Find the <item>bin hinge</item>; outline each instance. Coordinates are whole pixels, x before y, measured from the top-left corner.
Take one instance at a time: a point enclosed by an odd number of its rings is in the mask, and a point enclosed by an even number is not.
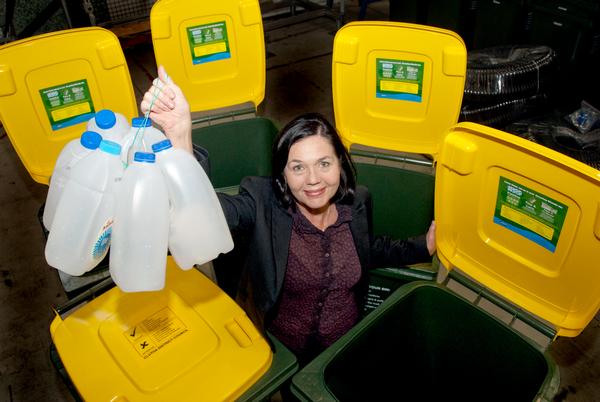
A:
[[[83,305],[99,296],[115,286],[115,284],[110,276],[107,278],[85,291],[61,305],[53,309],[62,320],[69,315],[71,311]]]
[[[247,102],[242,104],[213,110],[205,111],[192,112],[192,129],[214,125],[232,121],[248,119],[256,117],[256,108],[252,102]]]
[[[449,289],[453,291],[506,324],[509,327],[535,343],[544,351],[556,337],[557,331],[551,324],[544,321],[488,289],[456,269],[452,269],[442,283]]]

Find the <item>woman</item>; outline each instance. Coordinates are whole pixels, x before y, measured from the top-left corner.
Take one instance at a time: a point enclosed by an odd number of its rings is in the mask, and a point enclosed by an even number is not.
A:
[[[434,222],[426,235],[412,241],[396,241],[386,237],[374,237],[371,231],[371,209],[369,193],[363,186],[356,187],[352,162],[334,127],[321,115],[312,112],[294,119],[281,130],[273,145],[272,169],[273,177],[248,177],[241,182],[239,196],[218,195],[232,234],[242,233],[249,243],[238,300],[258,326],[268,330],[293,351],[301,364],[305,364],[349,330],[359,320],[362,302],[367,289],[367,269],[385,266],[400,266],[428,260],[435,250]],[[158,78],[141,103],[142,113],[151,109],[150,118],[159,124],[175,146],[192,152],[190,109],[181,90],[170,82],[161,66]]]

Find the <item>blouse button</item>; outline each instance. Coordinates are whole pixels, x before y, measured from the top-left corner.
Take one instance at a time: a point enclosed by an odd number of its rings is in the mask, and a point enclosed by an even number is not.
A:
[[[325,253],[325,257],[329,257],[331,255],[329,253]]]

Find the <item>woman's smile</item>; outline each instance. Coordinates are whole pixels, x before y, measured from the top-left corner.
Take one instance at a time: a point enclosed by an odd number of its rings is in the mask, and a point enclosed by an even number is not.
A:
[[[314,190],[304,190],[305,194],[309,197],[313,197],[316,198],[320,196],[325,193],[325,188],[320,188],[322,189]]]

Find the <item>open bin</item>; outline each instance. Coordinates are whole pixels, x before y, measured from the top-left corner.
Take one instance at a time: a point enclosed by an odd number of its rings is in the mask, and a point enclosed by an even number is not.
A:
[[[20,159],[33,179],[39,183],[48,184],[57,158],[66,143],[81,136],[89,119],[99,110],[108,109],[118,111],[129,119],[137,115],[137,106],[126,61],[118,39],[111,31],[97,26],[59,31],[35,36],[0,46],[0,118],[10,140]],[[107,260],[103,260],[93,271],[81,277],[75,277],[59,271],[60,280],[69,298],[108,277]],[[42,218],[43,204],[38,214]]]
[[[174,82],[182,89],[189,101],[193,120],[192,142],[208,150],[210,161],[210,179],[217,192],[237,193],[242,177],[271,175],[271,147],[277,132],[275,124],[268,119],[256,116],[256,108],[264,100],[266,69],[265,48],[262,17],[258,0],[227,0],[216,2],[199,2],[192,0],[158,1],[152,8],[150,18],[153,45],[157,64],[163,65]],[[243,239],[236,238],[236,248],[213,261],[216,277],[220,287],[235,298],[244,257],[246,253]]]
[[[540,388],[549,394],[544,400],[549,400],[558,387],[557,367],[538,348],[469,303],[435,283],[413,282],[400,288],[345,337],[298,373],[293,379],[292,391],[300,400],[321,401],[445,400],[528,401],[538,400]]]
[[[455,69],[439,76],[446,78],[436,80],[436,91],[430,91],[431,83],[423,71],[429,56],[420,51],[415,61],[406,53],[392,51],[399,45],[392,40],[384,40],[365,28],[370,41],[369,66],[356,58],[366,55],[362,51],[365,41],[356,42],[354,36],[336,35],[333,77],[334,87],[334,108],[337,126],[357,168],[357,182],[367,186],[371,192],[373,205],[373,229],[375,234],[401,238],[415,236],[426,232],[433,217],[434,169],[432,156],[435,152],[438,134],[458,121],[467,55],[462,42],[436,57],[446,59],[446,69]],[[402,285],[415,280],[434,281],[437,275],[437,265],[422,265],[408,268],[383,268],[370,271],[369,285],[364,313],[369,313],[396,289]],[[377,44],[382,44],[382,50],[376,53]],[[452,45],[452,37],[444,41]],[[393,23],[384,26],[394,27]],[[428,133],[437,133],[435,137]]]
[[[131,401],[234,401],[266,400],[297,368],[296,358],[276,339],[272,339],[274,351],[239,306],[202,273],[194,269],[184,272],[168,257],[166,287],[160,292],[125,293],[114,287],[85,303],[78,301],[70,303],[78,307],[70,311],[66,309],[52,321],[50,330],[54,344],[53,361],[64,377],[71,385],[76,398],[88,401],[126,400]]]
[[[348,147],[355,143],[434,156],[436,162],[435,199],[438,257],[450,275],[440,275],[440,283],[416,282],[401,287],[365,319],[293,377],[292,392],[301,400],[318,401],[349,400],[438,399],[525,401],[552,400],[560,385],[559,371],[545,348],[558,336],[577,336],[597,313],[600,303],[600,282],[592,258],[600,252],[600,174],[596,170],[566,156],[504,132],[471,123],[444,126],[444,114],[458,116],[467,54],[462,41],[454,32],[411,24],[367,22],[349,24],[339,31],[334,41],[333,68],[334,102],[337,125]]]
[[[152,8],[150,18],[153,44],[157,65],[163,65],[173,81],[181,88],[189,102],[194,123],[193,142],[209,151],[211,170],[210,178],[214,188],[235,192],[242,178],[249,175],[269,175],[271,166],[271,145],[277,129],[269,119],[255,117],[257,106],[264,100],[266,67],[264,37],[261,12],[258,0],[228,0],[217,2],[199,2],[192,0],[158,1]]]

